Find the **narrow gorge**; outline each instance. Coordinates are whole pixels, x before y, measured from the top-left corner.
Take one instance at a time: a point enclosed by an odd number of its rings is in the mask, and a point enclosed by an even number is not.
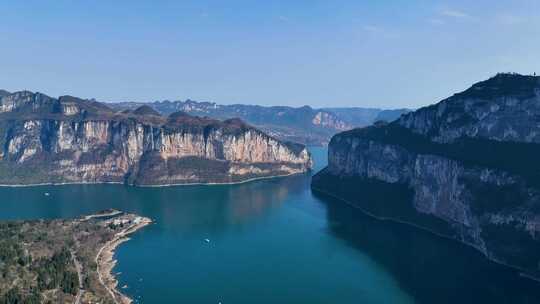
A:
[[[182,112],[177,112],[164,117],[146,105],[134,110],[114,111],[103,103],[66,96],[52,98],[41,93],[23,91],[15,93],[2,92],[0,96],[0,184],[9,185],[80,183],[123,183],[135,185],[162,185],[196,183],[232,183],[257,178],[287,175],[305,172],[311,168],[311,158],[306,148],[302,145],[280,141],[237,119],[221,121],[204,117],[191,116]]]
[[[477,249],[490,259],[519,269],[528,276],[540,278],[540,161],[540,77],[511,74],[500,74],[435,104],[404,115],[396,121],[344,132],[333,137],[329,146],[329,165],[313,178],[312,189],[317,193],[339,198],[378,218],[406,223],[460,241]]]

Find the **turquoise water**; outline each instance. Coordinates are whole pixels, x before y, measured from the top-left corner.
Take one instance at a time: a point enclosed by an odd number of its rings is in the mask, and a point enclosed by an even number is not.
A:
[[[265,180],[235,185],[207,186],[187,186],[164,188],[139,188],[116,185],[91,185],[49,186],[25,188],[0,188],[0,219],[74,217],[109,208],[116,208],[150,217],[156,222],[133,235],[132,240],[121,245],[117,251],[120,286],[129,285],[123,291],[140,303],[416,303],[540,303],[540,284],[523,278],[508,269],[488,262],[474,250],[405,226],[376,221],[339,202],[314,196],[309,189],[310,174]],[[326,149],[312,149],[318,170],[325,165]]]

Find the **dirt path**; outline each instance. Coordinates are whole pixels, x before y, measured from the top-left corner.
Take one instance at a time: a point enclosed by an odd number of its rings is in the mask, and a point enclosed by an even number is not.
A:
[[[98,214],[88,215],[84,217],[81,221],[87,221],[94,218],[108,217],[117,215],[123,213],[122,211],[116,210],[110,210],[112,211],[108,213]]]
[[[83,282],[82,267],[77,258],[76,257],[75,251],[72,249],[70,249],[72,260],[75,266],[77,272],[79,283],[79,287],[74,303],[76,304],[80,304],[80,301],[84,292],[83,286]]]
[[[114,302],[118,304],[117,300],[116,299],[115,294],[109,286],[103,280],[102,276],[102,272],[100,268],[100,264],[99,259],[104,249],[111,245],[107,242],[103,247],[101,247],[96,256],[95,261],[97,265],[97,270],[98,278],[100,283],[107,291],[111,296]]]

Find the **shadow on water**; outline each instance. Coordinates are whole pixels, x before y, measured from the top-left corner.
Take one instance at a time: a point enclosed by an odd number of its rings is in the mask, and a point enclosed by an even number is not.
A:
[[[97,212],[106,209],[113,208],[128,212],[133,212],[159,220],[165,226],[180,228],[184,231],[201,227],[206,230],[213,225],[216,230],[256,220],[273,210],[278,209],[287,197],[299,193],[308,186],[306,174],[284,178],[278,178],[233,185],[185,186],[144,188],[121,185],[77,185],[43,186],[23,188],[0,187],[0,220],[18,219],[55,218],[72,218]]]
[[[451,240],[444,239],[406,225],[378,220],[364,215],[361,211],[333,198],[319,194],[315,194],[327,208],[328,229],[334,236],[343,240],[350,246],[368,255],[395,277],[401,287],[419,303],[531,303],[540,303],[540,283],[520,276],[516,271],[489,261],[481,254],[475,250]]]

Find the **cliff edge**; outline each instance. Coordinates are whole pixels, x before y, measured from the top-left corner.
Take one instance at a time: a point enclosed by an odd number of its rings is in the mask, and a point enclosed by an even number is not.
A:
[[[255,178],[286,175],[304,172],[311,168],[311,158],[305,146],[280,141],[236,119],[221,121],[203,117],[194,117],[181,112],[174,113],[166,117],[145,106],[132,111],[128,110],[120,112],[114,111],[104,104],[91,100],[85,100],[70,96],[52,98],[41,93],[23,91],[0,96],[0,185],[21,185],[47,183],[124,183],[138,185],[161,185],[195,183],[228,183],[244,181]]]
[[[345,200],[376,217],[404,222],[465,243],[479,250],[490,259],[516,268],[533,277],[540,278],[540,161],[540,77],[511,74],[500,74],[435,104],[404,115],[395,122],[344,132],[333,137],[329,146],[329,165],[312,179],[312,190]]]

